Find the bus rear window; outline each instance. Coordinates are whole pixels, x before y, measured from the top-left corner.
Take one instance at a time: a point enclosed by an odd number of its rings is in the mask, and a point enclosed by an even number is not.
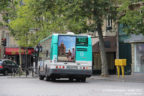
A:
[[[80,36],[76,38],[76,46],[88,46],[88,37],[86,36]]]
[[[75,60],[75,52],[76,38],[75,36],[61,36],[60,34],[58,44],[58,61],[69,62],[74,62]]]

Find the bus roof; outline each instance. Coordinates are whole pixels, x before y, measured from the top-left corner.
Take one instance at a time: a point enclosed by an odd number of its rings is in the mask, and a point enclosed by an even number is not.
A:
[[[56,33],[51,34],[54,35],[66,35],[79,36],[85,36],[92,37],[90,35],[84,34],[66,34],[58,33],[60,34]]]
[[[90,35],[84,34],[64,34],[58,33],[60,34],[57,33],[53,33],[53,34],[41,40],[39,43],[41,43],[49,39],[54,35],[66,35],[79,36],[85,36],[92,37]]]
[[[51,35],[41,40],[39,43],[41,43],[51,38],[53,36]]]

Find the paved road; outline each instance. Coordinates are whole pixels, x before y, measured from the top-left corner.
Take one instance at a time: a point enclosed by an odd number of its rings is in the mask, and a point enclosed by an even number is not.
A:
[[[117,80],[106,79],[104,78],[99,78],[98,76],[94,76],[88,79],[86,83],[72,82],[67,81],[69,80],[59,80],[55,82],[46,81],[44,80],[42,81],[37,78],[27,78],[23,77],[19,78],[14,78],[2,76],[0,76],[0,96],[144,96],[144,83],[142,82],[126,82],[122,80],[117,81]]]

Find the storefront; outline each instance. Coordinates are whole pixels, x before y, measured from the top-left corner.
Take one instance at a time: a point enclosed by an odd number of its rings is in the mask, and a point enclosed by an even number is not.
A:
[[[31,67],[32,66],[34,61],[33,58],[34,49],[32,48],[28,48],[28,52],[26,52],[26,49],[22,48],[21,47],[21,52],[22,62],[22,66],[24,69],[27,64],[27,67]],[[19,64],[19,52],[20,52],[19,48],[7,48],[6,46],[5,51],[5,58],[10,59],[14,61],[18,64]]]
[[[130,38],[125,41],[126,42],[131,43],[132,47],[131,45],[132,51],[132,73],[144,73],[144,36],[142,35],[131,35]]]

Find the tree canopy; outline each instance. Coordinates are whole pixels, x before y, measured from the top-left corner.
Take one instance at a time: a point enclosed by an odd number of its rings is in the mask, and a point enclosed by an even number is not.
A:
[[[119,14],[122,14],[118,17],[120,17],[120,23],[125,25],[124,29],[124,33],[125,32],[129,34],[140,34],[140,33],[144,34],[144,30],[143,32],[144,28],[144,3],[143,5],[144,0],[123,0],[122,5],[118,8]]]
[[[63,0],[23,0],[23,2],[19,2],[22,0],[19,0],[16,5],[14,10],[16,14],[15,14],[14,18],[10,18],[10,21],[9,26],[11,30],[12,35],[19,41],[19,45],[22,46],[32,46],[38,43],[40,39],[41,39],[48,36],[49,35],[53,32],[57,33],[60,32],[62,33],[66,31],[75,31],[80,32],[80,30],[82,30],[84,26],[83,27],[84,20],[83,18],[73,13],[73,11],[77,10],[78,6],[75,4],[78,4],[70,1],[72,0],[67,1]]]

